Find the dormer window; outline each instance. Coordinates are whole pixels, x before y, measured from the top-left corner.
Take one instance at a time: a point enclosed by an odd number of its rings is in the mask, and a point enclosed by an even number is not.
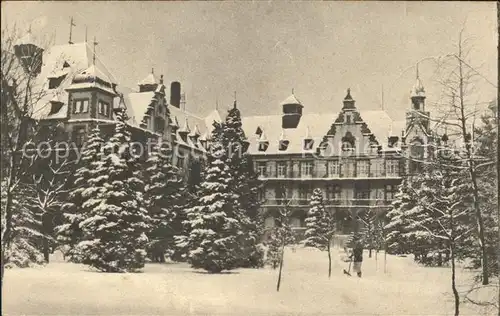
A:
[[[63,65],[63,68],[67,68],[71,66],[69,64],[66,60]]]
[[[49,79],[49,89],[55,89],[59,87],[64,79],[65,79],[66,75],[66,74],[63,75],[58,77],[50,78]]]
[[[262,132],[258,141],[258,150],[264,152],[266,151],[269,145],[269,142],[266,137],[264,133],[265,132]]]
[[[261,141],[263,142],[259,142],[258,149],[259,151],[264,152],[266,151],[269,145],[269,142],[267,141]]]
[[[263,132],[261,128],[259,127],[257,127],[257,129],[255,133],[255,134],[260,136],[262,133]]]
[[[61,109],[63,105],[63,102],[51,101],[51,108],[49,114],[50,115],[52,115],[58,113]]]
[[[304,139],[304,150],[312,150],[314,144],[314,140],[312,139]]]

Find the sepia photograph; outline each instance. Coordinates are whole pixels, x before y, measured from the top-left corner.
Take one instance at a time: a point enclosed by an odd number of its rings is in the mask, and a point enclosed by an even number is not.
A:
[[[195,316],[440,315],[500,316],[499,97],[500,2],[390,1],[10,1],[1,2],[1,141],[0,150],[2,315],[107,316]]]

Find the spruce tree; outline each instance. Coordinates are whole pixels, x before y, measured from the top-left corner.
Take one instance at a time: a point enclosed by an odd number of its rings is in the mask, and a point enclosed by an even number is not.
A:
[[[154,147],[147,161],[147,167],[144,178],[146,182],[144,199],[150,216],[152,220],[151,224],[152,228],[149,237],[148,251],[153,261],[160,262],[164,262],[166,253],[172,253],[174,246],[174,236],[179,233],[176,229],[179,224],[178,214],[180,210],[181,195],[183,183],[178,173],[178,169],[172,165],[172,151],[168,144],[160,141]]]
[[[310,203],[310,208],[307,214],[306,223],[305,241],[304,244],[307,247],[313,247],[322,250],[328,250],[329,266],[329,278],[331,275],[331,244],[335,229],[334,222],[332,214],[325,209],[323,201],[323,192],[318,188],[313,191]]]
[[[404,235],[407,229],[409,222],[407,218],[407,212],[415,206],[415,201],[412,192],[409,187],[408,181],[405,177],[399,186],[399,190],[395,195],[391,210],[386,213],[386,221],[387,223],[384,227],[386,238],[386,250],[388,253],[400,255],[412,253],[412,245],[407,237]]]
[[[262,249],[259,245],[263,227],[263,222],[259,212],[258,189],[260,184],[254,171],[252,160],[246,151],[248,142],[242,127],[241,114],[237,106],[235,100],[233,107],[229,110],[224,123],[220,125],[222,142],[228,152],[228,164],[231,171],[234,182],[234,190],[239,195],[238,200],[242,210],[240,220],[244,234],[241,241],[242,259],[241,257],[240,266],[245,267],[259,267],[263,266],[263,253]],[[218,137],[216,134],[214,138]]]
[[[307,247],[313,247],[322,250],[326,250],[329,243],[333,235],[334,227],[334,223],[332,217],[329,212],[325,209],[323,201],[323,192],[318,188],[313,191],[310,202],[310,207],[305,220],[306,228],[304,245]]]
[[[43,264],[44,260],[43,254],[40,250],[40,244],[45,237],[41,232],[41,216],[31,205],[29,199],[29,192],[22,186],[16,189],[13,195],[12,205],[14,210],[12,220],[14,224],[12,236],[12,240],[9,246],[6,250],[6,268],[19,267],[23,268]],[[4,216],[5,212],[4,208],[6,196],[6,183],[2,180],[1,187],[1,204],[2,226],[4,228]]]
[[[79,224],[84,220],[90,211],[90,207],[83,207],[85,201],[97,196],[99,189],[90,185],[89,180],[97,175],[97,166],[102,157],[102,148],[104,142],[100,135],[100,130],[98,125],[90,133],[83,149],[81,158],[77,163],[79,167],[75,173],[72,187],[66,203],[62,205],[63,219],[63,224],[56,228],[58,242],[68,248],[64,254],[71,262],[80,262],[82,258],[80,250],[77,246],[82,239],[82,231]]]
[[[212,154],[209,158],[204,180],[200,186],[200,191],[194,207],[187,211],[189,234],[184,240],[184,245],[189,248],[188,260],[192,267],[204,269],[211,273],[219,273],[224,270],[230,270],[237,267],[239,258],[240,246],[238,242],[242,237],[243,233],[241,229],[241,213],[237,195],[232,186],[233,182],[231,172],[227,162],[227,155],[223,145],[220,141],[215,141],[212,145]]]
[[[150,227],[150,219],[145,208],[143,199],[144,185],[139,176],[139,167],[137,158],[131,153],[130,142],[130,134],[125,125],[125,114],[123,110],[117,113],[117,120],[114,134],[104,147],[104,156],[103,161],[98,162],[96,170],[97,176],[89,179],[89,185],[98,190],[97,198],[87,199],[82,206],[91,208],[84,221],[80,223],[85,239],[79,243],[84,259],[84,263],[104,272],[121,272],[136,271],[144,266],[146,254],[147,238],[146,234]]]

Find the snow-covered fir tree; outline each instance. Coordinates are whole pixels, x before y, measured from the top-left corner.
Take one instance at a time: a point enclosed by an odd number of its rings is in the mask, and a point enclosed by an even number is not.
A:
[[[246,151],[248,144],[245,134],[242,128],[241,114],[235,101],[233,107],[229,110],[224,123],[221,124],[222,132],[221,136],[222,142],[228,152],[228,164],[234,180],[234,190],[239,195],[238,199],[242,211],[240,221],[244,233],[241,245],[243,253],[241,259],[240,266],[245,267],[259,267],[263,266],[263,259],[264,253],[259,245],[263,230],[263,222],[262,217],[259,213],[259,209],[258,190],[260,185],[254,170],[252,160]]]
[[[387,251],[392,254],[408,254],[412,253],[412,246],[410,241],[405,236],[406,229],[409,223],[407,219],[407,212],[415,206],[415,199],[413,198],[413,194],[409,187],[409,179],[405,178],[399,186],[398,191],[394,197],[391,210],[386,213],[386,221],[387,223],[384,227],[386,238],[386,243]]]
[[[96,177],[89,179],[89,185],[99,192],[96,198],[87,199],[82,206],[91,210],[80,224],[83,234],[83,239],[78,246],[82,254],[84,263],[103,272],[121,272],[136,271],[144,266],[146,256],[147,238],[146,234],[150,228],[150,218],[144,206],[143,194],[144,190],[144,183],[140,180],[138,160],[131,151],[130,142],[130,134],[126,127],[124,110],[117,112],[117,120],[114,134],[104,147],[104,156],[102,161],[98,162]],[[84,199],[86,194],[83,192]]]
[[[152,260],[158,262],[164,262],[166,254],[170,255],[174,247],[174,236],[181,232],[178,231],[180,223],[175,223],[182,219],[177,216],[180,212],[181,194],[183,187],[182,177],[180,177],[178,168],[172,165],[172,151],[168,143],[160,141],[154,147],[147,161],[147,167],[144,178],[146,182],[145,191],[145,200],[148,212],[152,220],[152,227],[151,231],[148,235],[149,239],[148,250]]]
[[[90,212],[90,206],[87,202],[85,208],[83,205],[89,199],[97,198],[100,188],[90,185],[89,180],[96,177],[98,173],[97,167],[102,157],[102,149],[104,142],[101,136],[99,125],[92,129],[84,146],[80,160],[77,162],[78,168],[71,180],[73,184],[66,203],[62,205],[62,210],[64,218],[63,224],[56,228],[58,242],[66,247],[65,255],[71,262],[81,262],[82,258],[80,250],[77,246],[82,239],[82,232],[80,224]]]
[[[227,162],[227,155],[223,145],[220,141],[215,141],[212,145],[212,154],[208,158],[208,165],[204,175],[205,179],[200,185],[200,191],[194,207],[187,211],[189,235],[182,241],[189,250],[188,261],[194,268],[200,268],[212,273],[218,273],[224,270],[230,270],[236,268],[241,257],[241,247],[239,243],[244,233],[240,225],[241,211],[238,199],[238,194],[234,192],[232,174]]]
[[[5,256],[6,260],[5,265],[6,268],[19,267],[23,268],[44,263],[44,259],[43,254],[40,249],[41,241],[46,237],[41,232],[42,223],[40,214],[36,209],[31,206],[27,197],[29,193],[22,187],[18,187],[14,193],[12,202],[13,210],[13,224],[12,241],[7,247]],[[4,209],[6,192],[5,189],[5,180],[1,184],[1,210],[2,228],[5,227],[4,218],[5,211]]]
[[[305,220],[306,227],[304,245],[307,247],[313,247],[321,250],[325,250],[330,242],[334,232],[334,223],[332,215],[325,209],[323,201],[323,194],[320,188],[316,188],[313,192],[310,202],[310,207]]]

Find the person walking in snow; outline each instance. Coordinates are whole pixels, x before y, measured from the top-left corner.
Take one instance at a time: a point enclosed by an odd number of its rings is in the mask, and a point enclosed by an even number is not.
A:
[[[362,277],[361,265],[362,267],[363,255],[363,246],[362,244],[359,240],[355,245],[352,253],[350,257],[353,261],[353,271],[356,272],[358,277]]]

